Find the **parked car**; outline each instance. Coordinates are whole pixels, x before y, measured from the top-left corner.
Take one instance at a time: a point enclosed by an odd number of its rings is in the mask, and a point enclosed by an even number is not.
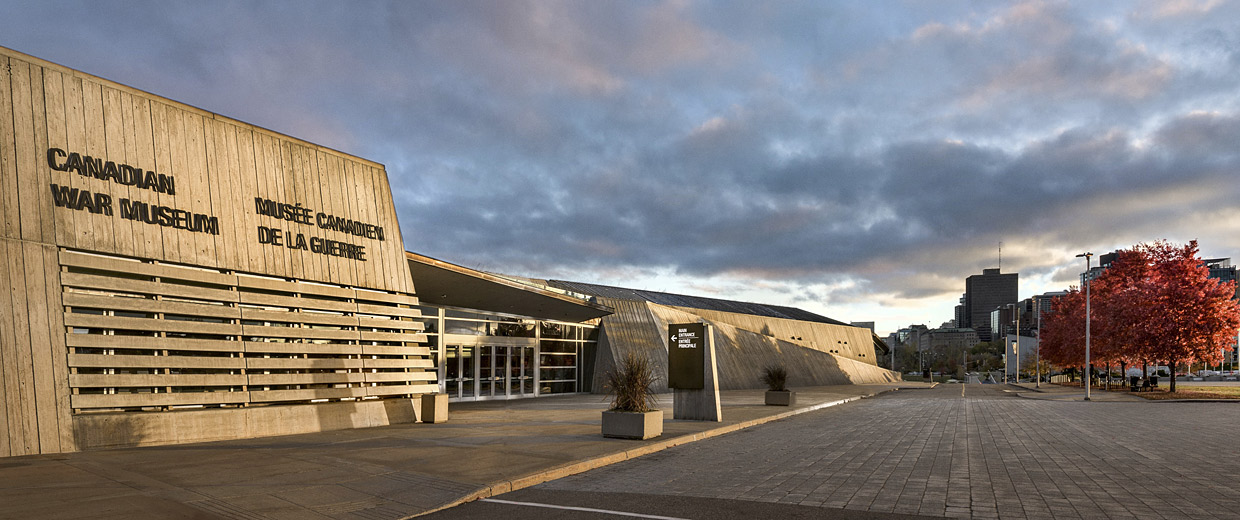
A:
[[[1155,376],[1166,377],[1170,372],[1167,366],[1159,366],[1151,365],[1147,367],[1147,376]],[[1125,374],[1127,376],[1133,376],[1142,377],[1142,371],[1140,366],[1130,367]]]

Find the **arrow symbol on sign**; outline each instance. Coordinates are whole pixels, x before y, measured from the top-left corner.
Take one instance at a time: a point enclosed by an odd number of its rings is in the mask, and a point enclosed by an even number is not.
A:
[[[675,342],[676,340],[677,342],[678,335],[675,335],[675,334],[671,336],[671,341]]]

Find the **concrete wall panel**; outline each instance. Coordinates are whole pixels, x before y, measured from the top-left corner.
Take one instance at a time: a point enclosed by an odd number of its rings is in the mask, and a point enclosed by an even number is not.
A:
[[[767,365],[780,364],[789,371],[789,386],[813,386],[891,382],[899,379],[899,375],[866,361],[872,354],[871,331],[862,328],[676,307],[626,300],[600,299],[600,303],[613,307],[617,313],[603,318],[595,392],[606,393],[601,384],[606,370],[628,350],[642,351],[651,357],[660,373],[666,374],[667,360],[666,330],[669,323],[707,322],[714,326],[718,371],[721,390],[762,388],[761,371]],[[866,357],[859,356],[865,351],[852,345],[863,345],[871,351]],[[660,392],[668,391],[664,379],[655,389]],[[839,355],[829,350],[840,350]]]
[[[422,334],[405,326],[418,314],[391,192],[383,166],[0,47],[0,318],[0,457],[66,451],[116,443],[89,432],[87,444],[78,444],[83,430],[75,426],[90,409],[128,409],[124,427],[103,429],[114,433],[129,428],[149,438],[167,407],[380,396],[395,401],[436,388]],[[177,426],[177,438],[228,438],[261,430],[220,419],[250,417],[250,411],[177,411],[174,421],[211,430],[192,434]],[[313,307],[315,291],[350,290],[336,299],[352,309],[333,311],[354,318],[352,324],[310,323],[325,317],[296,309]],[[285,307],[289,316],[266,317],[277,324],[244,337],[271,337],[247,342],[240,331],[246,316],[217,314],[243,308],[266,315]],[[265,377],[263,363],[300,363],[300,380],[261,385],[249,383],[248,376]],[[252,275],[296,286],[298,290],[238,288],[215,279]],[[337,380],[321,381],[317,365],[330,355],[357,362],[332,373]],[[154,273],[147,277],[125,272],[102,273],[119,262]],[[268,214],[255,198],[303,211]],[[328,429],[356,421],[319,415],[316,424]],[[161,277],[173,271],[207,279],[171,283]],[[394,317],[398,322],[355,318],[359,312]],[[247,293],[265,293],[274,301],[244,302]],[[359,352],[322,352],[323,344],[354,350]],[[279,302],[282,292],[295,296],[295,302]],[[278,231],[260,239],[260,227]],[[200,412],[221,422],[194,419]],[[310,406],[318,411],[349,408]]]

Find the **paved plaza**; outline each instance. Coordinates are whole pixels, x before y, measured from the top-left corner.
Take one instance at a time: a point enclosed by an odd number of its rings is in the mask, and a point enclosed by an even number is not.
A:
[[[590,508],[676,518],[792,518],[905,519],[931,517],[1028,518],[1240,518],[1240,470],[1234,448],[1240,425],[1240,402],[1149,402],[1122,392],[1094,392],[1094,402],[1081,402],[1082,390],[1048,386],[1041,392],[1012,386],[903,384],[801,388],[796,408],[763,406],[761,390],[724,391],[724,423],[666,420],[664,437],[647,441],[606,440],[599,435],[599,412],[607,406],[600,395],[581,395],[510,402],[483,402],[457,405],[448,424],[420,424],[224,442],[0,459],[0,518],[327,518],[398,519],[439,510],[430,518],[614,518]],[[553,509],[510,502],[523,502],[578,509]]]
[[[1024,399],[1008,385],[942,385],[930,390],[902,391],[771,423],[536,486],[538,491],[619,492],[729,499],[841,509],[941,517],[1012,518],[1240,518],[1240,466],[1236,454],[1240,421],[1240,403],[1163,403],[1121,399],[1091,402],[1056,400],[1072,392],[1027,393]]]
[[[923,386],[920,382],[882,385],[845,385],[802,389],[796,408],[763,406],[761,390],[722,391],[725,421],[721,423],[673,420],[667,412],[663,437],[646,441],[607,439],[600,434],[600,417],[608,402],[600,395],[581,394],[504,402],[496,401],[454,404],[449,421],[441,424],[409,424],[298,435],[182,445],[5,458],[0,459],[0,518],[78,519],[135,518],[348,519],[395,520],[510,491],[681,444],[720,435],[793,414],[844,403],[896,389]],[[663,395],[661,407],[670,410],[670,395]]]

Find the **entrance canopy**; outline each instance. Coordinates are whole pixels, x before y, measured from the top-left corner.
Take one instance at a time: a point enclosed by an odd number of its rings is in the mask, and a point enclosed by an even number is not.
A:
[[[422,303],[472,309],[569,322],[582,322],[612,314],[612,309],[584,296],[577,296],[569,292],[511,278],[478,271],[410,252],[405,252],[419,299]]]

